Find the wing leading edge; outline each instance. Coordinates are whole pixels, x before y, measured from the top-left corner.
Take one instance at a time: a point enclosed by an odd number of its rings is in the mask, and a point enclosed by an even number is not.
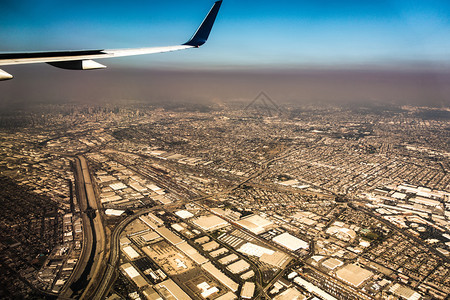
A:
[[[67,51],[40,52],[22,53],[0,53],[0,65],[11,65],[37,63],[46,63],[59,68],[77,70],[84,70],[105,68],[106,66],[99,64],[91,59],[98,59],[149,54],[169,52],[193,48],[197,48],[201,46],[206,42],[208,38],[223,0],[216,1],[203,21],[189,41],[181,45],[161,47],[135,48],[131,49],[91,50]],[[0,69],[0,80],[4,80],[13,79],[12,75]]]

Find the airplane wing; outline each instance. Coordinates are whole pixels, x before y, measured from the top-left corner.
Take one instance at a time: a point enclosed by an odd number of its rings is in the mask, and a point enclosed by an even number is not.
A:
[[[0,65],[11,65],[37,63],[46,63],[59,68],[74,70],[86,70],[106,68],[107,67],[92,60],[98,59],[148,54],[168,52],[193,48],[197,48],[201,46],[207,41],[222,2],[221,0],[214,3],[211,9],[197,30],[188,42],[181,45],[161,47],[138,48],[128,49],[96,50],[63,51],[43,52],[17,53],[0,53]],[[0,81],[4,80],[13,79],[12,75],[0,69]]]

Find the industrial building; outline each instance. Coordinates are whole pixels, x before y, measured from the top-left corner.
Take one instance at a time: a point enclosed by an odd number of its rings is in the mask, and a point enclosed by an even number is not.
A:
[[[298,300],[302,300],[306,299],[306,296],[305,296],[299,291],[294,287],[293,287],[286,290],[273,298],[275,300],[282,300],[287,299]]]
[[[202,265],[202,268],[205,270],[215,278],[222,284],[231,290],[231,291],[236,292],[238,289],[239,285],[223,273],[218,269],[210,262],[209,262]]]
[[[350,264],[342,268],[337,271],[336,272],[337,277],[347,283],[355,287],[359,287],[363,284],[362,283],[369,279],[373,276],[373,273],[369,271],[362,268],[355,264]]]
[[[187,256],[195,262],[200,265],[201,265],[209,261],[209,260],[200,254],[196,249],[191,246],[186,242],[181,243],[176,246],[179,249]]]
[[[216,241],[210,241],[210,242],[203,244],[202,247],[204,251],[208,252],[218,249],[220,247],[220,243],[219,245]]]
[[[223,219],[217,216],[213,215],[210,215],[206,216],[202,216],[194,220],[193,223],[198,226],[202,229],[206,231],[212,231],[225,227],[229,225],[229,223]]]
[[[238,251],[247,255],[252,256],[260,257],[264,254],[272,255],[276,252],[272,250],[264,247],[262,247],[257,245],[249,242],[248,242],[244,244],[236,251]]]
[[[255,284],[252,282],[245,282],[242,288],[241,293],[241,298],[244,299],[250,299],[253,297],[255,289]]]
[[[223,247],[221,248],[220,248],[214,251],[210,252],[210,255],[215,258],[216,257],[217,257],[228,252],[229,252],[229,250]]]
[[[295,277],[294,282],[299,285],[305,289],[309,292],[314,294],[325,300],[337,300],[337,299],[321,289],[309,282],[298,276],[299,277]]]
[[[160,227],[155,229],[156,232],[163,237],[173,245],[177,245],[183,242],[183,240],[167,228],[165,227]]]
[[[389,291],[393,293],[396,296],[400,297],[401,299],[412,300],[417,300],[421,298],[421,295],[413,290],[409,288],[396,283],[391,287]]]
[[[217,287],[212,287],[206,282],[204,282],[197,285],[198,290],[199,289],[202,290],[201,295],[203,298],[207,298],[216,293],[220,291],[219,290]]]
[[[166,299],[187,300],[192,299],[189,295],[184,292],[173,280],[169,279],[167,280],[162,282],[156,285],[155,286],[155,287],[162,296]]]
[[[154,230],[158,228],[158,225],[154,222],[150,220],[147,216],[142,216],[138,218],[140,219],[140,220],[144,222],[147,226]]]
[[[194,215],[188,211],[184,210],[180,210],[180,211],[175,212],[175,216],[176,215],[179,217],[183,219],[188,219],[192,217],[194,217]]]
[[[309,246],[308,243],[286,232],[284,233],[279,235],[274,238],[273,241],[282,246],[292,251],[296,251],[299,249],[308,249]]]
[[[233,300],[237,299],[237,297],[234,293],[230,292],[227,293],[215,299],[216,300]]]
[[[144,278],[130,263],[127,263],[123,265],[122,264],[121,268],[124,273],[136,284],[138,288],[144,287],[144,286],[148,285],[147,281]]]
[[[133,260],[141,256],[139,254],[132,246],[127,246],[122,249],[123,251],[127,256],[130,260]]]
[[[245,261],[241,259],[241,260],[238,261],[231,264],[227,266],[227,268],[231,273],[236,274],[242,273],[250,268],[250,264]]]
[[[273,222],[262,217],[258,215],[250,215],[250,216],[243,218],[237,222],[239,225],[250,231],[255,234],[259,234],[263,233],[268,230],[273,226]]]
[[[333,258],[330,258],[328,259],[322,263],[322,267],[323,266],[331,270],[335,270],[334,269],[343,265],[343,262],[337,259]]]
[[[290,260],[290,256],[289,256],[283,252],[277,251],[272,254],[269,254],[265,253],[260,257],[260,261],[267,264],[277,268],[281,268]]]
[[[152,231],[150,232],[145,234],[141,236],[141,239],[145,242],[150,242],[155,240],[161,237],[160,236],[160,235],[154,231]]]
[[[238,259],[240,258],[235,254],[233,254],[235,253],[231,254],[220,259],[219,262],[220,263],[224,265],[226,265],[237,260]]]
[[[253,270],[250,270],[244,273],[240,276],[242,280],[247,280],[253,277],[255,274]]]

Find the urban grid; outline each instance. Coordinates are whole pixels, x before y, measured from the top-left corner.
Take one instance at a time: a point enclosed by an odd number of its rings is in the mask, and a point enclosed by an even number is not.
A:
[[[0,115],[0,298],[11,299],[270,299],[448,299],[450,295],[450,115],[449,109],[391,105],[277,104],[263,92],[252,102],[203,105],[155,106],[146,103],[106,104],[36,104],[25,111],[5,112]]]

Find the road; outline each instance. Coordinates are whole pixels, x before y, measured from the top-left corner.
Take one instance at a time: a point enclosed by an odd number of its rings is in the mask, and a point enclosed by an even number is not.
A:
[[[75,163],[75,174],[77,193],[81,213],[83,228],[83,242],[81,254],[73,273],[67,282],[61,294],[61,298],[68,298],[91,299],[93,291],[95,293],[95,285],[101,275],[104,268],[106,238],[104,226],[93,187],[86,159],[82,156],[77,156]]]
[[[120,235],[124,228],[134,220],[140,216],[148,213],[155,209],[162,208],[162,206],[158,206],[152,208],[143,210],[125,219],[118,225],[114,229],[111,235],[110,255],[107,259],[106,269],[101,279],[98,280],[97,290],[96,288],[91,299],[104,299],[109,291],[114,281],[114,276],[116,274],[120,251],[119,252],[120,247],[119,242]],[[247,178],[228,189],[224,191],[210,195],[206,195],[198,197],[189,201],[183,201],[184,202],[195,202],[203,208],[210,210],[197,202],[208,199],[233,191],[249,181],[261,175],[268,167],[272,163],[286,156],[286,152],[285,150],[281,157],[273,158],[264,163],[259,170],[255,172]],[[144,174],[132,166],[127,166],[145,178],[155,181],[154,176],[149,176],[149,174]],[[157,182],[163,186],[162,182]]]
[[[98,287],[93,295],[93,299],[105,299],[107,294],[111,287],[114,281],[113,279],[115,274],[117,270],[117,266],[119,258],[120,251],[119,238],[121,233],[126,226],[136,219],[143,215],[147,214],[156,208],[154,208],[143,210],[123,220],[120,224],[115,227],[113,232],[111,235],[111,243],[110,254],[107,263],[106,270],[103,276],[99,282]]]
[[[82,248],[80,256],[73,272],[65,285],[64,289],[62,290],[60,298],[67,298],[76,297],[79,291],[82,291],[85,286],[85,280],[83,280],[83,274],[88,267],[89,258],[92,252],[94,234],[90,223],[90,219],[87,213],[89,207],[85,187],[81,163],[77,157],[75,160],[75,184],[77,197],[80,208],[83,227],[83,237]]]
[[[82,156],[77,156],[81,163],[83,177],[85,185],[85,189],[89,206],[88,209],[90,210],[89,214],[91,218],[91,223],[94,227],[94,235],[96,239],[92,242],[95,243],[93,254],[94,258],[92,264],[91,270],[88,277],[89,282],[80,299],[91,299],[93,296],[96,289],[96,285],[102,276],[104,268],[106,267],[104,262],[106,253],[106,238],[105,229],[101,213],[98,208],[99,207],[98,202],[91,179],[86,159]]]

